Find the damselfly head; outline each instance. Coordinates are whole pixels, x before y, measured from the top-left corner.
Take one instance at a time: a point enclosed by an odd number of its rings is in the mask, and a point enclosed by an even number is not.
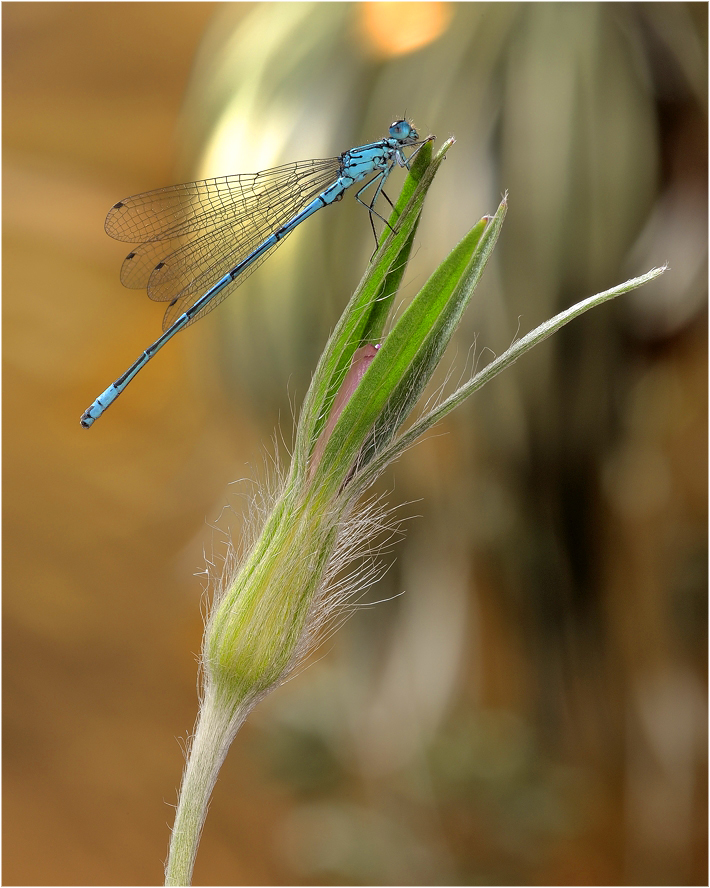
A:
[[[417,142],[419,138],[418,133],[409,121],[402,119],[393,122],[389,128],[390,136],[403,144],[413,144]]]

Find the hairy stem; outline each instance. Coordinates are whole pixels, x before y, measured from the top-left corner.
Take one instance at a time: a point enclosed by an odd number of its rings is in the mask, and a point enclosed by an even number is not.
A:
[[[240,712],[232,713],[230,708],[217,700],[214,688],[207,687],[183,777],[165,872],[165,886],[187,886],[191,884],[191,878],[202,829],[207,813],[210,797],[220,769],[234,736],[246,717],[251,707],[246,704]]]

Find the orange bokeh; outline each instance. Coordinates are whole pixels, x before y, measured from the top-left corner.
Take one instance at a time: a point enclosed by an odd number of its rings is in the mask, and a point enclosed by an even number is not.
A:
[[[384,57],[393,57],[415,51],[438,39],[447,30],[452,18],[451,4],[440,2],[367,2],[360,5],[361,27],[368,44]]]

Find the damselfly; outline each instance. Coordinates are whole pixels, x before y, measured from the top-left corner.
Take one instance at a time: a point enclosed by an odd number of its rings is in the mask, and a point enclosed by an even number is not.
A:
[[[419,148],[434,137],[421,140],[413,125],[404,119],[391,124],[387,138],[349,150],[335,158],[297,162],[253,174],[224,176],[145,192],[116,203],[108,213],[105,225],[107,233],[118,240],[139,244],[123,261],[120,281],[129,288],[146,288],[151,300],[169,302],[163,321],[163,334],[93,402],[80,419],[86,429],[105,411],[149,360],[179,331],[208,313],[255,270],[292,230],[318,210],[341,199],[346,189],[372,175],[354,197],[368,209],[374,233],[375,202],[394,166],[407,167]],[[363,191],[376,184],[371,202],[360,200]],[[404,147],[415,147],[415,151],[407,158]]]

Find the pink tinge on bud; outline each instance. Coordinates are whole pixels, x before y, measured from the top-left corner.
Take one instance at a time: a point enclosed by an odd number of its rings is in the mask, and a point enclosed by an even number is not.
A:
[[[368,344],[357,349],[352,356],[351,364],[335,397],[327,422],[316,443],[311,459],[309,477],[312,477],[320,461],[322,454],[340,415],[357,388],[365,373],[381,346]]]

